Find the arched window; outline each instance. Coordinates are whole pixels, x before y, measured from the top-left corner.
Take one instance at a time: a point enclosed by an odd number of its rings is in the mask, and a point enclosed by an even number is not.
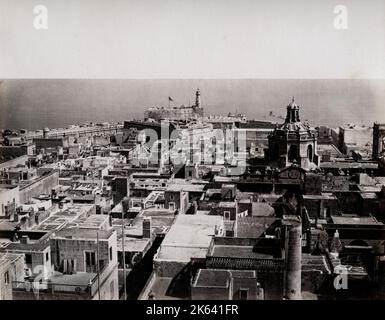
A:
[[[294,160],[298,162],[298,149],[296,145],[291,145],[288,153],[288,159],[290,162],[294,162]]]
[[[314,161],[313,160],[313,149],[312,145],[308,145],[307,152],[307,156],[310,162]]]

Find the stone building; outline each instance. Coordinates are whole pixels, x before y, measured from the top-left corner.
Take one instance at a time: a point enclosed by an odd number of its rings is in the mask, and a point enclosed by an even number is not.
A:
[[[24,257],[22,254],[6,253],[0,253],[0,300],[13,300],[12,287],[12,283],[16,281],[23,281],[25,273],[24,270]]]
[[[16,211],[17,206],[20,204],[20,195],[19,186],[11,185],[0,185],[0,216],[5,217],[11,217]]]
[[[183,105],[179,107],[172,107],[167,108],[161,107],[156,107],[148,108],[145,112],[145,119],[153,119],[157,121],[164,119],[187,120],[203,116],[204,114],[203,108],[201,104],[201,96],[200,91],[198,88],[195,94],[195,104],[192,106],[185,106]],[[169,98],[169,101],[174,101]]]
[[[374,123],[373,130],[373,151],[372,153],[373,159],[377,159],[384,155],[385,147],[385,124]]]
[[[319,158],[317,152],[317,138],[316,131],[308,125],[301,122],[299,115],[299,107],[295,102],[293,98],[291,103],[287,107],[287,115],[284,123],[273,131],[268,138],[269,142],[268,143],[269,147],[266,151],[267,161],[271,166],[280,168],[288,166],[295,163],[306,169],[311,169],[317,167],[319,164]]]
[[[250,270],[238,270],[204,269],[199,269],[199,270],[191,285],[191,300],[198,300],[263,300],[263,291],[257,281],[257,275],[256,271]]]

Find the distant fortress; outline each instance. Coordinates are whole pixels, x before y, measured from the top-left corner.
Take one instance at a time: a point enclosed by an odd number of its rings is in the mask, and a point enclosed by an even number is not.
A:
[[[186,106],[182,105],[178,107],[173,106],[173,107],[168,106],[168,108],[162,107],[151,107],[146,110],[144,115],[146,120],[152,119],[156,121],[160,121],[161,119],[180,120],[186,120],[203,117],[204,113],[203,108],[201,105],[200,91],[198,88],[195,95],[195,104],[192,106]],[[174,100],[169,97],[169,102]]]

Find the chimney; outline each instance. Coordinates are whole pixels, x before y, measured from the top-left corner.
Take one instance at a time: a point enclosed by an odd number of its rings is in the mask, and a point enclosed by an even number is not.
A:
[[[129,209],[129,201],[128,197],[124,197],[121,202],[122,206],[122,211],[124,215],[125,217]]]
[[[27,235],[23,235],[20,239],[20,243],[23,244],[28,244],[29,240],[29,237]]]
[[[144,218],[143,223],[143,238],[151,238],[151,218]]]

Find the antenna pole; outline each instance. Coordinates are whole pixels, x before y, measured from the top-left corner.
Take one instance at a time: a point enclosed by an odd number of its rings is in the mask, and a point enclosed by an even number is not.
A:
[[[101,300],[100,295],[100,274],[99,257],[99,236],[97,231],[97,274],[98,290],[98,299]]]
[[[124,295],[124,300],[127,300],[126,276],[126,272],[125,253],[125,241],[124,222],[124,212],[122,209],[122,246],[123,264],[123,284],[124,290],[123,297]]]

